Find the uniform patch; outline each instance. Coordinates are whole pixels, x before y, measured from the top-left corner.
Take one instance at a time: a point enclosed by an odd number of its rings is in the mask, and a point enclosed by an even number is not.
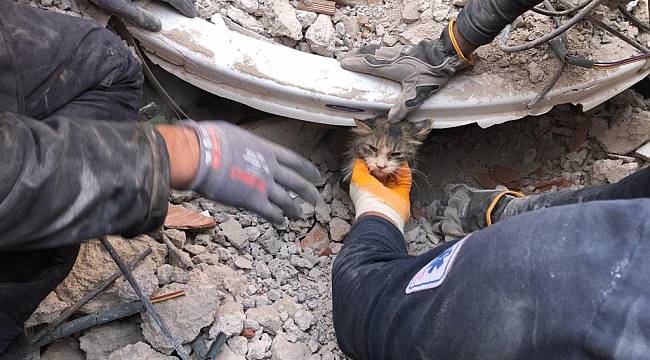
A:
[[[462,246],[468,237],[465,238],[448,248],[422,268],[416,274],[409,283],[405,291],[408,294],[419,291],[438,287],[443,283],[447,275],[451,270],[454,261]]]

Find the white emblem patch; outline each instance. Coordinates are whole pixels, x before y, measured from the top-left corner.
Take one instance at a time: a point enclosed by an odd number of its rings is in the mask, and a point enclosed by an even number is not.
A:
[[[422,268],[418,272],[411,280],[405,290],[407,294],[427,289],[435,288],[441,285],[450,271],[457,255],[465,241],[469,238],[466,237],[448,248]]]

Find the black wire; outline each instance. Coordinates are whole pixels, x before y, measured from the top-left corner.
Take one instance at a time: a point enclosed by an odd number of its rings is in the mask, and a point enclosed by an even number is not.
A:
[[[566,23],[554,30],[534,40],[515,46],[507,46],[507,40],[511,30],[511,25],[507,25],[502,32],[499,44],[500,49],[508,54],[530,49],[545,43],[562,34],[565,32],[589,14],[597,6],[604,0],[591,0],[589,4],[573,17]]]
[[[544,15],[549,16],[563,16],[571,14],[583,8],[588,5],[591,1],[592,0],[587,0],[575,6],[568,9],[559,11],[549,10],[541,8],[535,7],[532,8],[531,11]]]

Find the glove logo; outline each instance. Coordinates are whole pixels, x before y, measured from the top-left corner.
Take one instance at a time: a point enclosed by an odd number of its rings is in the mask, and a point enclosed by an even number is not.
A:
[[[450,271],[457,256],[462,246],[469,237],[469,235],[452,246],[448,248],[419,270],[409,283],[405,290],[406,294],[410,294],[419,291],[427,289],[435,288],[441,285]]]
[[[270,174],[270,169],[268,165],[265,157],[261,153],[248,149],[247,148],[244,154],[243,153],[243,158],[246,164],[246,166],[251,172],[259,174]]]

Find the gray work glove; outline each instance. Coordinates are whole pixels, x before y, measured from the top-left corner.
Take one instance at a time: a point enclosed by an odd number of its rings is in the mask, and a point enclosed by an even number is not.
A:
[[[243,208],[253,211],[277,224],[284,223],[283,211],[290,218],[296,218],[301,215],[301,211],[288,192],[295,192],[308,202],[315,204],[320,197],[319,193],[312,183],[319,179],[320,175],[316,167],[304,158],[289,150],[255,135],[235,125],[222,121],[197,123],[189,121],[182,124],[195,130],[199,138],[200,148],[200,161],[198,173],[188,188],[194,190],[206,197],[224,204]]]
[[[131,0],[90,0],[92,3],[110,13],[118,16],[146,30],[157,32],[161,30],[162,26],[160,21],[157,16],[148,11],[141,8],[133,4]],[[196,8],[194,2],[197,0],[164,0],[185,16],[192,18],[196,16]]]
[[[482,190],[470,187],[464,184],[450,185],[446,190],[446,193],[442,200],[432,205],[435,209],[436,219],[437,222],[433,225],[435,234],[449,240],[462,237],[472,232],[489,226],[487,217],[490,216],[491,222],[497,222],[508,204],[512,199],[524,196],[522,194],[502,188],[491,190]]]
[[[385,47],[369,46],[361,48],[356,54],[342,59],[340,64],[345,69],[389,79],[401,83],[402,91],[397,102],[390,110],[388,114],[388,119],[392,124],[404,119],[408,113],[419,107],[427,98],[442,88],[457,71],[470,66],[461,61],[455,53],[451,54],[446,51],[441,39],[434,40],[422,40],[415,46],[405,46]]]

